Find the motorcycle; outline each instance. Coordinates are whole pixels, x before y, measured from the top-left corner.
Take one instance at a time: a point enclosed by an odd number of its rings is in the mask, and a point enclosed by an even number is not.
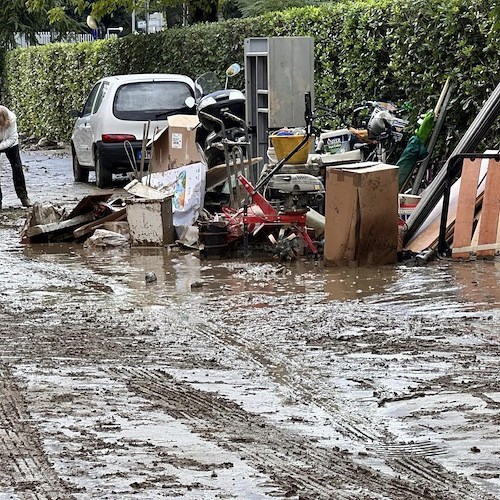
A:
[[[341,118],[344,128],[330,131],[320,131],[319,138],[315,148],[316,154],[338,155],[345,153],[351,153],[345,158],[361,161],[374,161],[387,162],[390,155],[403,137],[403,130],[408,124],[408,120],[402,117],[399,109],[390,102],[374,101],[363,101],[362,103],[355,105],[352,111],[351,120],[346,120],[343,115]],[[317,108],[329,115],[333,113],[331,109],[323,107]],[[355,156],[350,152],[358,152]]]
[[[235,76],[241,71],[241,67],[235,62],[226,71],[226,80],[223,89],[216,75],[212,72],[204,73],[195,80],[195,103],[200,125],[197,130],[195,139],[203,159],[209,169],[226,162],[224,141],[228,141],[231,145],[246,142],[247,138],[245,119],[245,97],[242,91],[235,89],[227,89],[229,79]]]

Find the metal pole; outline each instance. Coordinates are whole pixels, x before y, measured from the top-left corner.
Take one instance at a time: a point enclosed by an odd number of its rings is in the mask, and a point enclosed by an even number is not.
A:
[[[145,3],[145,14],[146,30],[146,34],[150,33],[149,32],[149,1],[147,0]]]
[[[245,201],[243,207],[243,222],[244,220],[243,229],[244,255],[246,258],[249,254],[249,236],[248,223],[246,222],[248,214],[248,203],[249,202]]]
[[[451,95],[451,89],[448,85],[444,100],[441,101],[442,106],[440,109],[436,124],[433,131],[427,148],[428,152],[427,157],[423,160],[418,169],[411,191],[411,195],[416,195],[419,193],[421,184],[429,163],[440,132],[444,122],[447,112],[447,108]]]
[[[131,32],[134,33],[136,32],[136,14],[135,10],[132,11],[131,24]]]

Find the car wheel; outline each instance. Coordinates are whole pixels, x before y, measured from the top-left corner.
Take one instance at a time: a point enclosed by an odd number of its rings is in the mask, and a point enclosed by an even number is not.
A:
[[[80,165],[75,151],[73,149],[72,154],[72,161],[74,178],[75,182],[88,182],[89,174],[89,170],[84,168]]]
[[[112,172],[105,167],[100,161],[99,157],[95,157],[95,165],[96,183],[97,187],[102,188],[110,187],[112,183]]]

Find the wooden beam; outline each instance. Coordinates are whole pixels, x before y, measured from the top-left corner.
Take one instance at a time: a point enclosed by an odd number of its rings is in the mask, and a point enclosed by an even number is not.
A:
[[[226,180],[227,180],[227,175],[226,164],[221,164],[213,167],[208,170],[206,174],[206,188],[207,190],[212,188]],[[247,167],[254,165],[258,163],[264,159],[261,157],[256,157],[242,163],[238,163],[235,165],[231,163],[229,165],[230,169],[234,171],[236,169]]]
[[[497,238],[500,212],[500,165],[492,159],[490,159],[484,195],[481,224],[479,232],[477,258],[495,258],[496,243],[500,243]]]
[[[453,242],[452,259],[468,259],[470,256],[470,252],[464,251],[457,251],[457,249],[470,246],[473,235],[473,224],[474,220],[477,195],[477,190],[481,165],[481,159],[473,159],[465,158],[463,163],[460,188],[458,198]]]
[[[78,228],[73,231],[73,235],[76,240],[82,237],[96,229],[100,225],[106,222],[110,222],[120,220],[126,217],[126,208],[123,208],[104,217],[84,225]]]

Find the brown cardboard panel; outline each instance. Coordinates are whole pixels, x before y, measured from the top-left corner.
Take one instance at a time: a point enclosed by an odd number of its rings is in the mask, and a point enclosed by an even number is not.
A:
[[[355,260],[356,234],[355,228],[358,218],[357,208],[358,202],[358,195],[357,191],[354,187],[354,176],[350,175],[346,175],[341,171],[331,169],[327,169],[325,208],[325,237],[324,258],[327,263],[332,263],[336,265],[347,265],[347,262]]]
[[[168,145],[169,141],[168,136],[168,126],[155,134],[152,143],[154,143],[152,155],[150,162],[150,171],[153,172],[163,171],[167,169],[168,163]]]
[[[398,225],[398,198],[397,167],[378,163],[363,163],[359,164],[327,168],[325,211],[325,244],[324,255],[326,264],[342,266],[347,265],[352,266],[381,265],[395,263],[397,259]]]
[[[114,193],[114,191],[107,191],[96,194],[85,196],[73,209],[68,215],[65,219],[71,219],[77,216],[93,211],[96,205],[98,205],[100,201],[104,202],[108,200]]]
[[[73,236],[77,239],[81,238],[86,235],[94,231],[98,226],[103,224],[107,222],[119,221],[126,217],[126,210],[127,209],[123,208],[104,217],[79,227],[73,231]]]
[[[392,264],[397,261],[398,231],[398,195],[397,170],[390,169],[377,172],[376,176],[372,174],[363,176],[364,188],[359,190],[359,202],[361,217],[359,231],[359,243],[357,251],[357,260],[360,265],[379,265]]]

